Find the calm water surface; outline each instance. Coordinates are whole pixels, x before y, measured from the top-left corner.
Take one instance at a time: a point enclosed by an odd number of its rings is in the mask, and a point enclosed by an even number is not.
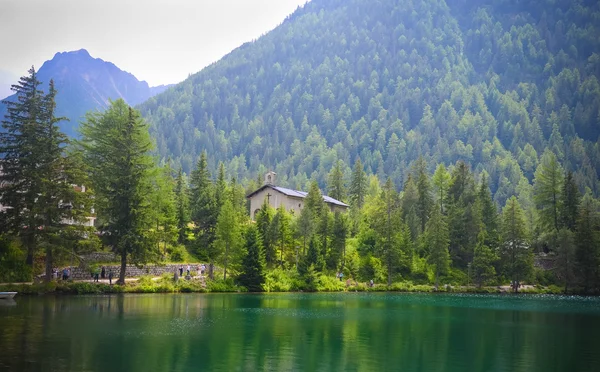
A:
[[[600,299],[551,296],[492,296],[413,294],[342,294],[278,294],[258,295],[224,294],[140,295],[57,297],[18,297],[14,303],[0,303],[0,371],[192,371],[201,370],[242,371],[270,370],[335,371],[534,371],[589,372],[600,371]]]

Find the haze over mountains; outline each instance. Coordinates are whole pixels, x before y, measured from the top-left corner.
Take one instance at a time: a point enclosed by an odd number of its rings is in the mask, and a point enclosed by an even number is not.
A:
[[[280,26],[254,42],[246,44],[166,92],[150,99],[139,107],[151,124],[161,158],[171,157],[189,173],[203,150],[207,151],[211,168],[224,161],[229,174],[242,179],[253,179],[268,167],[277,171],[282,185],[303,188],[311,177],[323,184],[336,158],[342,159],[348,169],[360,157],[369,172],[392,178],[396,185],[404,184],[412,163],[422,155],[431,167],[440,162],[452,164],[459,160],[467,161],[477,173],[487,171],[496,200],[502,205],[509,195],[527,193],[540,157],[546,149],[554,151],[566,169],[572,170],[582,191],[588,188],[597,193],[600,168],[600,84],[599,4],[591,1],[442,0],[406,1],[380,0],[313,0],[286,19]]]
[[[52,60],[47,61],[38,69],[38,78],[43,84],[45,90],[50,79],[54,79],[56,88],[59,92],[56,99],[57,103],[57,116],[68,117],[70,121],[60,123],[61,129],[70,136],[76,136],[79,122],[89,110],[104,110],[108,105],[109,99],[123,98],[129,105],[136,105],[159,93],[163,92],[168,86],[149,87],[145,81],[140,81],[132,74],[121,70],[112,63],[91,56],[85,49],[76,51],[57,53]],[[0,105],[0,117],[4,117],[5,105]]]

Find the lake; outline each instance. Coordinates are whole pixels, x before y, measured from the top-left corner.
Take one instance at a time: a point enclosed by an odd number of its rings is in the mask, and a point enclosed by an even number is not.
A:
[[[203,294],[17,297],[15,303],[0,303],[0,371],[194,371],[198,370],[239,371],[273,370],[278,371],[529,371],[600,371],[600,299],[583,297],[436,294],[357,293],[329,294]]]

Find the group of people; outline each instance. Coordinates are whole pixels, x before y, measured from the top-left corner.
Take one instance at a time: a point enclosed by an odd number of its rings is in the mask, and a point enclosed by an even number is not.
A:
[[[63,281],[67,281],[70,278],[71,274],[71,269],[69,268],[64,268],[62,271],[62,279]],[[53,278],[57,280],[59,275],[61,272],[58,268],[54,268],[53,271]]]
[[[109,284],[113,285],[112,284],[112,280],[114,276],[112,268],[111,267],[108,271],[108,277],[107,274],[106,267],[102,266],[100,272],[96,267],[92,273],[92,276],[94,280],[94,282],[99,282],[99,279],[106,279],[107,276],[109,280]]]
[[[201,274],[199,275],[204,275],[206,268],[205,264],[201,264],[203,265],[198,265],[196,269],[197,269],[197,273]],[[186,268],[186,275],[188,278],[191,274],[191,268],[189,264],[188,264]],[[184,268],[182,264],[179,268],[179,276],[183,276],[183,274]]]

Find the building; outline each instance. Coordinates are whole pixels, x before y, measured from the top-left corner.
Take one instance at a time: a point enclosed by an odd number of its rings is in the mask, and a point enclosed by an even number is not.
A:
[[[304,205],[304,200],[308,193],[303,191],[294,190],[276,186],[276,172],[268,172],[265,176],[265,180],[263,186],[246,196],[250,201],[250,210],[252,219],[254,220],[258,211],[266,199],[272,208],[278,208],[282,205],[290,212],[294,214],[299,214]],[[348,205],[340,201],[323,194],[323,199],[332,212],[344,212],[348,209]]]

